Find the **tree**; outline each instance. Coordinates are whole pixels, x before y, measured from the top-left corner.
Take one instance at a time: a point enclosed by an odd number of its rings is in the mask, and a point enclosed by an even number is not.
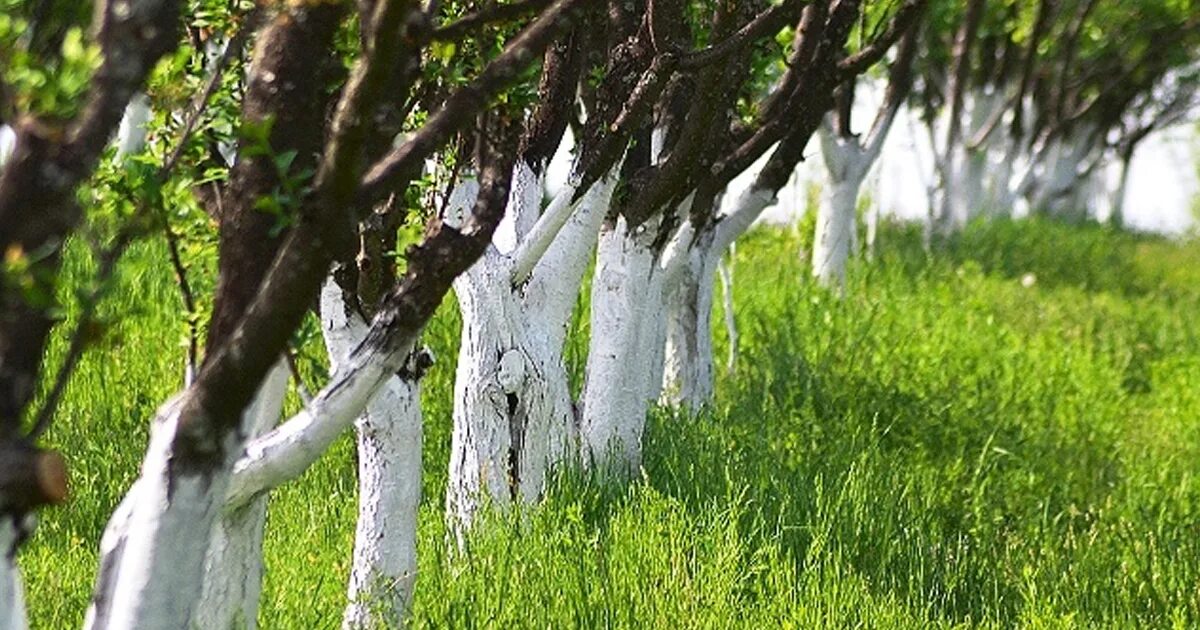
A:
[[[227,502],[229,489],[252,497],[287,479],[279,470],[316,454],[305,445],[283,450],[288,462],[254,459],[275,474],[246,477],[253,464],[232,472],[242,458],[265,454],[278,432],[244,450],[253,414],[244,413],[308,306],[332,260],[352,247],[355,222],[374,204],[410,185],[424,160],[445,145],[493,97],[520,76],[519,70],[562,32],[582,2],[560,0],[540,9],[540,15],[473,79],[444,97],[416,132],[380,156],[366,155],[369,115],[395,94],[384,91],[395,70],[418,59],[425,44],[442,33],[462,33],[513,15],[511,9],[468,15],[459,23],[434,28],[434,12],[412,1],[360,7],[366,36],[361,55],[346,80],[328,124],[320,104],[320,74],[307,72],[328,60],[345,11],[338,5],[290,6],[268,21],[257,38],[243,117],[247,129],[265,128],[260,146],[243,140],[230,184],[222,193],[222,277],[206,357],[194,382],[160,410],[142,474],[110,524],[89,627],[173,627],[192,618],[201,589],[209,532]],[[19,123],[15,150],[0,182],[0,227],[10,259],[23,262],[35,289],[51,292],[63,243],[82,218],[71,197],[76,185],[89,175],[134,92],[144,83],[154,61],[175,46],[175,2],[139,2],[103,6],[96,31],[101,56],[80,114],[63,122],[32,118]],[[480,189],[465,221],[453,227],[435,216],[423,241],[410,250],[405,276],[391,289],[370,331],[332,383],[293,424],[279,429],[289,434],[315,420],[342,427],[360,413],[377,387],[405,361],[417,334],[457,275],[482,252],[503,214],[512,159],[502,143],[488,143],[477,162]],[[48,455],[34,449],[20,432],[21,414],[32,396],[51,320],[49,304],[36,302],[14,282],[5,282],[0,335],[0,378],[4,383],[4,442],[30,456],[11,476],[46,475]],[[276,186],[294,194],[282,231],[276,233],[253,211]],[[57,499],[48,492],[33,501],[5,490],[6,521],[19,525],[34,506]],[[291,160],[304,160],[319,152],[311,185],[292,188]],[[7,588],[5,615],[20,618],[15,588]],[[4,584],[15,585],[15,571],[6,564]],[[19,534],[15,527],[4,532],[11,548]],[[512,127],[502,119],[492,133]],[[290,143],[314,143],[297,149]]]

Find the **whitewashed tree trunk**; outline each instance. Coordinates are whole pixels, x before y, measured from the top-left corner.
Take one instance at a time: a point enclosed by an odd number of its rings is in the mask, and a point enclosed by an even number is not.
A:
[[[126,108],[117,133],[117,157],[139,153],[145,145],[147,134],[146,124],[153,118],[149,99],[146,94],[139,92],[134,94]]]
[[[193,617],[193,607],[200,595],[208,537],[223,505],[229,478],[227,465],[206,476],[178,474],[171,478],[172,444],[179,429],[178,420],[183,398],[177,397],[160,408],[152,426],[150,442],[140,476],[106,530],[99,581],[85,627],[99,629],[151,629],[188,627]],[[221,447],[224,453],[237,453],[236,436],[231,435]]]
[[[263,572],[263,539],[268,498],[264,495],[255,498],[247,504],[225,511],[214,526],[207,553],[200,603],[196,606],[193,627],[205,630],[225,630],[229,628],[244,628],[251,630],[256,627]],[[290,374],[285,360],[281,359],[267,376],[250,408],[246,412],[246,426],[250,440],[270,431],[279,420]]]
[[[734,308],[734,300],[733,296],[734,286],[733,260],[736,250],[731,245],[729,261],[723,257],[719,265],[719,270],[722,289],[724,322],[728,340],[728,353],[726,365],[726,372],[731,375],[735,372],[737,363],[739,347],[739,336]]]
[[[387,379],[356,422],[359,491],[355,541],[343,627],[350,629],[385,627],[400,627],[414,592],[417,567],[417,521],[421,495],[423,422],[420,406],[420,378],[432,359],[423,351],[415,354],[398,374]],[[333,372],[345,370],[355,349],[366,338],[367,326],[356,313],[348,310],[341,289],[330,279],[321,293],[322,326]]]
[[[399,369],[412,351],[417,332],[406,330],[398,337],[383,333],[390,321],[377,321],[367,341],[356,346],[342,371],[335,373],[329,384],[295,417],[239,450],[232,434],[220,452],[232,453],[231,460],[205,477],[177,474],[172,481],[169,468],[183,397],[177,397],[161,407],[154,422],[142,472],[110,520],[102,541],[98,580],[85,623],[87,629],[168,628],[191,627],[202,586],[208,538],[219,514],[240,508],[267,491],[302,474],[360,414],[379,387]]]
[[[828,182],[822,193],[822,202],[818,211],[812,254],[812,274],[823,287],[840,288],[844,285],[846,267],[855,237],[857,217],[857,198],[872,158],[860,147],[856,138],[835,137],[827,125],[822,125],[819,132],[822,144],[822,153],[828,174]]]
[[[15,148],[16,138],[16,133],[10,125],[6,124],[0,124],[0,168],[4,165]]]
[[[662,294],[662,275],[658,273],[657,256],[653,249],[654,228],[646,225],[630,230],[624,218],[620,216],[616,222],[605,226],[600,235],[591,299],[591,327],[581,433],[586,463],[619,474],[630,474],[640,466],[642,433],[652,382],[656,388],[663,376],[649,372],[660,349],[646,346],[665,318]]]
[[[1085,140],[1091,135],[1081,130],[1076,135],[1058,140],[1037,190],[1030,203],[1033,210],[1046,212],[1052,216],[1065,216],[1077,214],[1080,209],[1073,206],[1080,200],[1079,191],[1083,180],[1082,165],[1093,147]]]
[[[588,261],[619,176],[619,165],[572,205],[570,201],[578,185],[569,183],[540,217],[541,187],[515,186],[509,209],[514,227],[511,244],[500,243],[454,282],[463,319],[462,338],[456,374],[454,416],[447,509],[449,519],[458,532],[469,526],[482,505],[504,506],[516,501],[532,502],[542,495],[549,472],[578,449],[578,424],[563,357],[566,334]],[[517,175],[539,171],[518,163]]]
[[[752,184],[737,197],[730,210],[692,241],[686,255],[686,262],[667,297],[665,319],[666,323],[661,403],[671,405],[683,406],[695,410],[712,399],[715,375],[711,327],[714,282],[724,252],[733,247],[736,241],[777,198],[777,193]],[[733,311],[731,271],[727,278],[722,271],[725,306],[725,322],[730,338],[730,346],[727,369],[732,371],[736,361],[738,340]]]
[[[714,232],[708,229],[688,251],[676,287],[666,295],[666,338],[661,401],[665,404],[696,410],[711,400],[714,386],[714,355],[711,330],[715,277],[723,251],[713,248]]]
[[[1123,228],[1125,221],[1125,205],[1127,196],[1128,186],[1132,161],[1132,155],[1122,155],[1120,162],[1120,170],[1117,185],[1112,195],[1109,219],[1110,224],[1119,228]]]
[[[0,630],[24,630],[28,629],[22,582],[19,569],[16,564],[15,558],[18,529],[11,519],[3,518],[0,522],[0,555]]]

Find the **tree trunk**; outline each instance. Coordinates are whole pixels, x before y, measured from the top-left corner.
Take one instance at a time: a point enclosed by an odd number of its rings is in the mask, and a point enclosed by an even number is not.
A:
[[[24,630],[28,629],[21,576],[15,560],[18,535],[17,526],[8,518],[2,518],[0,522],[0,555],[0,630]]]
[[[829,288],[840,288],[844,285],[846,268],[856,228],[856,208],[857,198],[862,178],[848,176],[842,179],[831,179],[823,194],[822,203],[818,212],[812,259],[812,274],[822,286]]]
[[[385,381],[356,422],[359,492],[355,542],[348,591],[349,603],[344,613],[343,628],[398,627],[402,623],[413,593],[417,567],[417,521],[421,495],[423,420],[420,407],[420,377],[432,361],[428,353],[422,351],[414,354],[404,369]],[[365,339],[368,328],[355,311],[350,310],[340,287],[332,279],[327,281],[321,295],[322,325],[332,371],[345,370],[353,350]]]
[[[139,92],[132,97],[126,108],[117,133],[117,157],[135,154],[141,151],[145,145],[147,134],[146,126],[152,117],[149,98],[143,93]]]
[[[194,627],[203,630],[224,630],[230,628],[243,628],[250,630],[256,627],[263,568],[263,539],[266,517],[267,495],[255,497],[250,503],[225,511],[214,526],[206,558],[202,592],[193,623]],[[285,360],[281,360],[267,376],[247,414],[248,438],[253,439],[272,429],[279,420],[290,374]]]
[[[665,340],[659,338],[656,345],[652,338],[665,320],[662,280],[653,246],[654,230],[649,225],[630,232],[624,217],[619,217],[615,224],[606,225],[600,236],[591,299],[591,334],[589,346],[581,432],[586,463],[619,475],[631,474],[640,466],[642,433],[651,388],[661,383],[662,374],[651,371]]]
[[[149,445],[140,476],[111,520],[102,541],[101,569],[86,627],[90,629],[148,629],[189,627],[193,618],[193,606],[201,593],[207,540],[223,506],[232,460],[207,473],[172,473],[173,445],[182,428],[179,424],[180,410],[185,404],[185,395],[171,400],[160,408],[153,423]],[[220,448],[222,453],[239,453],[236,435],[230,434]]]
[[[823,190],[815,228],[812,258],[812,274],[823,287],[840,289],[844,286],[846,266],[854,244],[857,220],[857,198],[868,169],[874,156],[861,149],[855,137],[835,137],[829,125],[822,125],[819,130],[823,158],[828,176],[827,184]]]
[[[1083,139],[1090,134],[1080,133],[1072,137],[1066,137],[1059,140],[1039,184],[1037,191],[1030,203],[1033,211],[1045,212],[1051,216],[1070,219],[1079,218],[1081,213],[1086,217],[1086,208],[1082,209],[1075,207],[1080,199],[1079,190],[1084,178],[1081,177],[1080,168],[1091,148]]]
[[[1120,157],[1120,172],[1117,186],[1112,196],[1109,223],[1113,226],[1122,230],[1125,226],[1125,206],[1129,179],[1132,161],[1132,152],[1123,151]]]
[[[738,197],[730,211],[705,229],[706,233],[695,239],[687,254],[686,266],[673,284],[675,288],[668,297],[664,348],[662,402],[696,409],[711,400],[714,389],[714,377],[711,326],[714,281],[722,256],[776,198],[776,193],[754,183]],[[732,371],[737,353],[737,333],[732,311],[732,274],[728,278],[722,277],[725,299],[725,323],[730,335],[730,352],[726,368]]]
[[[713,248],[714,230],[707,230],[689,250],[675,288],[667,297],[665,356],[663,371],[663,382],[661,402],[695,411],[711,400],[714,386],[714,357],[711,328],[716,273],[723,251]]]
[[[585,194],[574,209],[560,206],[572,197],[574,189],[569,185],[535,224],[523,218],[540,211],[541,195],[513,195],[510,208],[517,230],[512,258],[493,249],[454,283],[464,323],[455,386],[454,426],[447,505],[448,519],[460,531],[469,526],[484,502],[501,507],[515,501],[533,502],[542,494],[549,471],[577,450],[578,426],[563,357],[565,338],[584,273],[618,178],[619,165]],[[525,257],[536,239],[546,247],[539,256]],[[532,265],[528,272],[517,268]]]
[[[726,365],[726,372],[731,375],[735,372],[737,363],[739,344],[739,337],[734,307],[734,300],[733,295],[734,285],[733,260],[735,249],[730,248],[730,259],[726,260],[723,256],[719,266],[719,270],[722,288],[724,321],[728,340],[728,353]]]

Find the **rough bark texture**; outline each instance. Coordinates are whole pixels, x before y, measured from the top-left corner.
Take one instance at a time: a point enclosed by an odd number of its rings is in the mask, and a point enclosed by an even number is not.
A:
[[[549,211],[529,234],[541,234],[545,223],[560,223],[524,284],[513,285],[515,260],[493,250],[454,283],[464,320],[456,383],[448,513],[455,526],[466,527],[484,502],[497,506],[538,499],[553,468],[576,452],[578,429],[563,356],[566,333],[590,252],[610,203],[617,177],[615,171],[587,192],[564,221]],[[519,217],[540,208],[540,195],[511,199],[510,212]],[[560,204],[573,195],[568,189],[555,201]]]
[[[632,229],[623,217],[605,226],[600,235],[591,299],[591,337],[589,345],[581,430],[585,462],[606,473],[626,476],[636,471],[641,464],[641,442],[648,402],[661,385],[661,364],[665,331],[663,307],[663,274],[658,272],[658,256],[655,244],[656,231],[651,224]]]
[[[343,13],[337,4],[316,4],[309,7],[301,5],[284,12],[258,38],[251,61],[242,114],[242,125],[251,129],[270,124],[265,146],[249,146],[253,141],[244,139],[240,157],[230,172],[229,181],[221,202],[218,275],[207,347],[226,342],[259,291],[259,287],[289,229],[298,199],[282,206],[282,214],[265,210],[260,204],[264,197],[281,194],[283,180],[305,170],[311,172],[316,166],[324,135],[323,130],[328,104],[325,92],[330,68],[336,62],[330,45]],[[291,153],[295,155],[285,173],[281,173],[279,157]]]
[[[710,231],[700,236],[687,252],[675,290],[667,296],[666,313],[667,321],[661,402],[693,410],[699,409],[711,400],[715,376],[711,326],[715,276],[724,251],[712,247],[716,232]]]
[[[264,561],[262,546],[266,520],[267,496],[261,495],[246,504],[224,512],[214,526],[205,563],[202,591],[193,625],[201,630],[223,630],[229,628],[243,628],[250,630],[256,627]],[[248,438],[254,439],[272,429],[280,417],[290,374],[286,361],[280,360],[268,375],[253,403],[246,411]]]
[[[399,627],[411,601],[417,568],[416,543],[417,517],[421,494],[422,416],[420,408],[419,380],[429,357],[428,353],[418,352],[405,368],[385,381],[356,422],[359,492],[355,542],[348,591],[349,603],[344,615],[343,627],[351,628]],[[348,305],[346,297],[334,281],[327,281],[321,296],[322,326],[333,372],[347,369],[347,362],[369,328]]]

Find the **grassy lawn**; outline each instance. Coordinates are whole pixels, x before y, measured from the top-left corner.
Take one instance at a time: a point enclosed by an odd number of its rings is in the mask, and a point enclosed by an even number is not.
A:
[[[458,316],[449,300],[426,336],[439,361],[425,383],[426,455],[421,567],[412,624],[419,627],[1138,627],[1198,627],[1200,618],[1200,243],[1188,244],[1029,221],[978,226],[928,259],[916,232],[901,227],[884,230],[877,263],[854,268],[844,300],[803,281],[796,236],[762,229],[737,245],[735,301],[742,342],[736,373],[719,377],[714,408],[691,418],[656,409],[649,422],[643,478],[629,487],[614,487],[564,475],[537,509],[486,518],[463,554],[451,553],[442,521]],[[106,519],[136,474],[153,409],[179,386],[182,376],[181,317],[171,272],[159,243],[132,250],[106,309],[118,322],[82,365],[47,441],[68,457],[75,495],[66,507],[45,512],[35,538],[21,553],[34,628],[78,627],[90,593],[99,538]],[[344,605],[356,500],[353,442],[346,437],[299,482],[277,491],[270,506],[262,628],[335,627]],[[568,351],[577,379],[586,346],[585,317],[580,316]],[[76,249],[68,259],[69,276],[83,278],[88,264]],[[310,361],[309,387],[319,384],[321,366]],[[724,330],[717,330],[718,363],[727,346]],[[319,339],[310,339],[306,354],[320,357]]]

